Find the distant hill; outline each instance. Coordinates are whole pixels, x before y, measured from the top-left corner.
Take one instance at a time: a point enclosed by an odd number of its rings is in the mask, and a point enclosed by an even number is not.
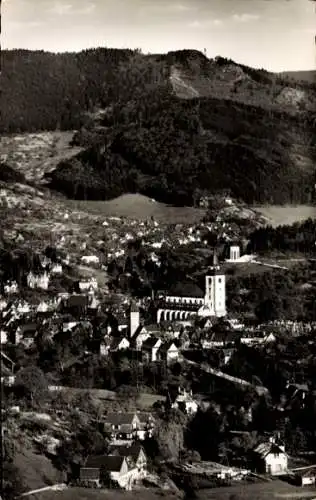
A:
[[[299,82],[306,82],[314,84],[316,84],[316,70],[310,70],[308,71],[289,71],[280,73],[281,78],[284,77],[295,80]]]
[[[81,51],[77,53],[64,53],[58,54],[41,51],[17,50],[2,50],[2,69],[1,80],[2,102],[0,120],[0,132],[17,132],[61,129],[66,130],[78,129],[85,121],[85,112],[108,106],[117,101],[125,102],[136,97],[141,97],[144,91],[164,85],[171,89],[180,97],[210,97],[218,99],[227,99],[263,107],[296,111],[298,106],[304,106],[308,109],[315,109],[316,99],[308,84],[295,84],[296,89],[300,91],[299,100],[291,99],[284,103],[283,94],[288,92],[289,79],[263,70],[257,70],[220,57],[209,59],[203,54],[195,50],[174,51],[167,54],[145,55],[133,50],[98,48]]]
[[[295,81],[287,77],[251,68],[221,57],[210,59],[196,50],[173,51],[166,54],[144,55],[136,51],[99,48],[76,53],[52,54],[41,51],[4,51],[2,83],[4,99],[0,122],[0,131],[7,132],[48,129],[78,129],[73,143],[85,150],[69,160],[62,161],[57,168],[46,176],[52,188],[76,199],[110,199],[125,193],[140,193],[163,202],[184,205],[194,204],[200,190],[211,191],[230,190],[233,195],[250,203],[309,203],[314,196],[315,166],[316,87],[312,83]]]

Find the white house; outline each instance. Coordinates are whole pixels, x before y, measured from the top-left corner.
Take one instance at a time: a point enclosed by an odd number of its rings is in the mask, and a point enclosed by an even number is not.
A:
[[[179,392],[174,401],[172,404],[172,408],[178,408],[182,410],[189,415],[191,415],[195,414],[198,410],[198,406],[197,402],[193,399],[192,392],[192,391],[188,392],[184,389],[179,388]]]
[[[276,443],[275,438],[271,437],[269,441],[260,444],[254,449],[256,460],[256,464],[259,471],[272,475],[281,475],[287,473],[288,469],[288,456],[286,452],[284,446]]]
[[[58,264],[54,264],[51,269],[51,273],[57,275],[59,275],[63,273],[63,270],[62,265],[57,263]]]
[[[13,294],[18,293],[19,288],[17,282],[15,281],[11,282],[7,282],[4,287],[4,290],[6,294]]]
[[[124,337],[120,339],[113,339],[112,345],[111,346],[111,350],[125,350],[129,348],[130,347],[130,343],[128,339],[125,337]]]
[[[158,351],[161,345],[162,345],[162,340],[159,338],[151,337],[149,338],[143,342],[142,348],[142,352],[144,352],[148,360],[148,361],[153,362],[157,361],[157,357]]]
[[[159,359],[168,363],[176,362],[179,358],[179,350],[175,343],[171,341],[169,341],[160,346],[158,354]]]
[[[92,290],[96,290],[98,289],[98,285],[97,280],[93,277],[91,277],[91,278],[87,280],[83,280],[79,282],[79,285],[80,291]]]
[[[98,257],[94,255],[89,255],[91,256],[85,256],[81,257],[81,261],[86,264],[91,264],[91,263],[95,264],[99,264],[100,261]]]
[[[37,306],[37,312],[43,312],[43,313],[48,311],[49,309],[49,307],[47,303],[43,301]]]
[[[42,273],[44,274],[39,275],[35,275],[31,272],[30,272],[27,277],[27,285],[28,287],[33,289],[38,288],[45,290],[47,290],[49,285],[49,276],[47,272]]]

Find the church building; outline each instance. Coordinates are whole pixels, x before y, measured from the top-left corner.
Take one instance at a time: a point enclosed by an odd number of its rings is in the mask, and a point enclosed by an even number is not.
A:
[[[213,262],[205,279],[205,291],[201,290],[198,286],[191,282],[177,284],[161,297],[157,313],[157,323],[163,321],[186,320],[195,316],[204,317],[221,317],[226,316],[226,290],[225,275],[222,271],[218,261],[216,253],[214,253]]]

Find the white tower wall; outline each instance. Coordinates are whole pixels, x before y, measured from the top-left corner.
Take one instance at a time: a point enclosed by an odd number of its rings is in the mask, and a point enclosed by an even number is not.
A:
[[[140,315],[139,311],[131,311],[130,314],[130,336],[133,337],[140,324]]]
[[[226,282],[224,274],[215,274],[211,276],[206,276],[205,295],[205,304],[209,306],[211,311],[211,314],[218,317],[226,316]]]
[[[230,249],[230,260],[236,260],[240,258],[240,247],[238,246],[231,246]]]

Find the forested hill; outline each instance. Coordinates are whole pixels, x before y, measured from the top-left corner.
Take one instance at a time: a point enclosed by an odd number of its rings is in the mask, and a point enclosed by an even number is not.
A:
[[[65,53],[57,54],[41,51],[16,50],[2,51],[2,65],[1,84],[2,98],[0,124],[0,132],[12,132],[60,129],[78,129],[84,121],[84,112],[96,108],[105,107],[117,101],[126,102],[132,98],[141,96],[144,90],[162,85],[168,85],[173,92],[180,97],[211,97],[221,99],[228,99],[270,109],[279,109],[296,112],[301,109],[316,109],[315,88],[311,85],[261,70],[255,70],[220,57],[209,59],[196,50],[183,50],[161,55],[144,55],[136,51],[119,49],[96,48],[74,53]]]
[[[312,200],[315,181],[315,161],[316,93],[315,86],[307,83],[299,83],[262,70],[256,70],[219,57],[209,61],[201,52],[186,50],[160,55],[144,55],[136,51],[99,48],[76,53],[59,54],[25,51],[4,51],[2,73],[2,109],[0,127],[3,132],[26,131],[46,129],[80,129],[74,141],[85,148],[84,152],[62,164],[50,175],[51,187],[75,198],[108,199],[126,192],[139,192],[163,201],[182,205],[192,203],[196,190],[200,188],[208,190],[230,189],[233,195],[252,203],[304,203]]]
[[[87,145],[85,151],[70,161],[62,164],[50,175],[52,188],[64,192],[71,198],[105,199],[117,196],[125,192],[140,192],[161,201],[182,205],[192,203],[197,188],[215,191],[228,188],[234,196],[250,203],[303,203],[312,201],[314,183],[316,154],[315,143],[315,122],[306,114],[299,119],[278,111],[268,112],[264,109],[230,101],[207,98],[197,98],[189,100],[181,100],[173,96],[164,88],[149,93],[124,105],[108,108],[106,114],[100,119],[99,126],[92,125],[80,131],[75,138],[75,143]]]

